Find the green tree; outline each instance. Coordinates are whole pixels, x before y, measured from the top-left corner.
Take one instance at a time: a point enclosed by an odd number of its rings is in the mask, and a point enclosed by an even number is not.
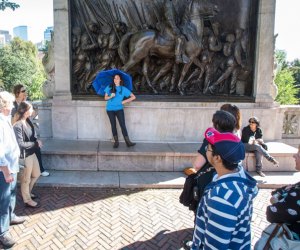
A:
[[[275,58],[277,65],[277,70],[279,71],[284,69],[288,67],[289,65],[286,59],[287,55],[285,51],[283,50],[276,50],[275,53]]]
[[[13,2],[9,2],[8,0],[1,0],[0,3],[0,10],[3,11],[7,8],[9,8],[13,10],[14,11],[15,9],[20,7],[21,6]]]
[[[299,100],[298,101],[297,95],[299,94],[299,90],[296,83],[294,76],[293,68],[290,63],[286,60],[286,52],[282,50],[276,50],[275,53],[275,58],[277,65],[277,73],[275,79],[275,84],[277,85],[278,89],[278,94],[275,100],[281,104],[298,104]]]
[[[295,82],[293,75],[293,72],[288,68],[287,68],[278,72],[275,79],[275,82],[278,88],[278,94],[275,100],[281,104],[298,104],[298,100],[297,95],[299,91],[296,85],[294,84]]]
[[[299,89],[300,90],[300,60],[299,59],[295,59],[291,64],[291,71],[293,72],[293,76],[295,80],[295,83],[298,89],[298,91]],[[300,91],[299,92],[297,96],[299,100],[300,98]]]
[[[29,96],[32,100],[36,99],[40,99],[44,96],[41,91],[41,87],[46,78],[45,79],[45,74],[42,66],[41,59],[38,58],[37,54],[37,50],[35,46],[32,42],[26,42],[18,38],[14,38],[10,44],[0,48],[0,72],[2,72],[0,75],[0,82],[2,82],[5,90],[12,91],[14,85],[21,83],[27,87]]]

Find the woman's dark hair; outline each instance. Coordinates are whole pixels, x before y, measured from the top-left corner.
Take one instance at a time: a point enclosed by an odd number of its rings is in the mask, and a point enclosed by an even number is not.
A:
[[[219,110],[214,113],[212,120],[214,128],[220,132],[228,132],[232,133],[236,126],[236,120],[234,116],[230,113],[226,111],[222,110]]]
[[[230,113],[235,117],[236,121],[236,130],[239,130],[241,127],[242,123],[241,118],[241,114],[240,109],[235,105],[229,104],[225,104],[221,106],[220,110],[222,110],[226,111]]]
[[[27,111],[31,108],[32,108],[32,105],[29,103],[25,101],[23,102],[21,102],[18,107],[16,115],[17,115],[17,117],[16,121],[18,121],[22,119]]]
[[[13,94],[16,96],[14,97],[18,97],[20,93],[22,88],[25,88],[25,86],[21,84],[16,84],[18,85],[15,85],[13,89]]]
[[[214,156],[219,155],[225,168],[229,170],[233,170],[237,168],[238,167],[238,163],[231,163],[222,158],[221,155],[218,154],[214,145],[210,144],[212,149],[212,155]]]
[[[111,93],[116,93],[116,87],[114,81],[111,83],[110,88],[111,86]],[[121,81],[120,82],[120,86],[123,86],[123,80],[121,76],[122,75],[116,74],[113,76],[113,80],[114,80],[114,77],[118,75],[119,76]]]
[[[257,124],[257,127],[260,127],[260,122],[258,118],[254,116],[252,117],[250,117],[248,122],[251,123],[249,122],[253,122]]]

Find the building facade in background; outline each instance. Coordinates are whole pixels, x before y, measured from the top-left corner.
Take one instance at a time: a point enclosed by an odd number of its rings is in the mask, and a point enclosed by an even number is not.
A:
[[[49,27],[47,27],[47,28],[44,32],[44,41],[51,41],[51,35],[53,31],[53,26]]]
[[[10,42],[12,38],[10,34],[9,35],[9,31],[4,30],[0,30],[0,47],[4,46],[6,44],[10,43]]]
[[[16,26],[18,27],[14,27],[13,30],[13,35],[14,37],[18,37],[25,41],[28,41],[28,30],[27,26]]]

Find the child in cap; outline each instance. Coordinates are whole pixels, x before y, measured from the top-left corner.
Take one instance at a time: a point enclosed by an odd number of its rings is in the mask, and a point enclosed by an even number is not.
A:
[[[206,153],[207,159],[211,165],[215,167],[216,173],[211,183],[207,186],[203,197],[198,207],[196,222],[194,233],[192,249],[251,249],[251,231],[250,226],[252,214],[252,206],[254,197],[258,194],[258,190],[256,181],[246,173],[240,163],[245,158],[245,149],[243,144],[238,137],[231,133],[221,133],[213,128],[208,128],[205,133],[205,137],[209,144],[206,149]]]

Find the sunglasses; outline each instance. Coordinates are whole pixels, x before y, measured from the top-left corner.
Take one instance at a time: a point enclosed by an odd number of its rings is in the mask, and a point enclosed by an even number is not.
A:
[[[212,150],[208,149],[208,146],[205,147],[205,152],[210,151],[211,152],[215,152]]]
[[[26,92],[26,90],[22,90],[19,92],[24,93]]]
[[[249,124],[256,124],[256,122],[252,121],[250,121]]]

